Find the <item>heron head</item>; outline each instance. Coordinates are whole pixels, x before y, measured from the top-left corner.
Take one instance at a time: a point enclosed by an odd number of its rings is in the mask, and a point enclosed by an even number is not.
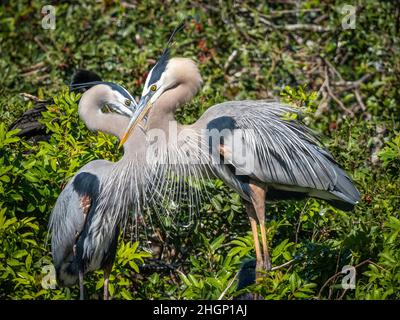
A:
[[[97,81],[91,81],[93,82],[88,82],[76,84],[72,84],[69,90],[74,91],[83,89],[88,90],[82,95],[81,100],[85,99],[86,95],[90,99],[92,92],[96,94],[100,100],[101,106],[107,105],[115,112],[128,117],[132,117],[136,109],[137,105],[134,99],[128,91],[123,87],[117,84],[111,82]]]
[[[109,88],[109,92],[105,95],[104,103],[108,105],[114,111],[120,114],[125,116],[132,117],[135,111],[137,106],[135,101],[133,97],[129,93],[126,89],[121,86],[114,83],[104,83]]]
[[[166,50],[161,57],[150,71],[146,79],[142,95],[137,108],[120,142],[120,147],[124,144],[131,134],[136,126],[144,117],[149,111],[153,104],[170,85],[169,80],[167,67],[169,59],[169,50]]]
[[[143,119],[153,106],[156,101],[161,97],[164,92],[175,88],[181,84],[187,84],[186,88],[187,90],[184,96],[171,96],[178,101],[171,101],[171,105],[176,106],[180,103],[185,102],[197,92],[201,85],[202,81],[198,68],[193,60],[185,58],[173,58],[169,59],[168,55],[168,51],[166,51],[148,74],[139,104],[127,128],[125,133],[120,142],[120,145],[123,145],[133,131],[136,126]]]

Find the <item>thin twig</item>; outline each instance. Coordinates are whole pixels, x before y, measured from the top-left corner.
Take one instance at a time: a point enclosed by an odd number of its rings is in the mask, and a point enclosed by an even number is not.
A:
[[[336,274],[338,271],[339,267],[340,255],[342,248],[340,248],[339,253],[337,259],[336,267],[335,272]],[[328,299],[330,299],[333,292],[333,288],[331,286],[330,289]]]
[[[275,11],[271,11],[269,15],[265,15],[268,17],[280,15],[291,14],[297,14],[301,12],[321,12],[322,10],[323,9],[315,8],[313,9],[295,9]]]
[[[333,86],[338,87],[344,87],[340,90],[342,91],[346,90],[355,89],[359,88],[361,84],[365,82],[370,79],[373,75],[373,73],[367,73],[358,80],[354,81],[344,81],[344,80],[334,83],[332,83]]]
[[[366,110],[366,107],[363,102],[362,98],[358,89],[355,89],[354,92],[355,92],[355,96],[357,100],[357,101],[360,106],[363,112],[364,111]]]
[[[329,78],[326,66],[325,68],[325,80],[327,80],[325,86],[326,89],[329,96],[338,104],[340,108],[346,112],[348,114],[352,116],[354,116],[354,114],[351,110],[347,109],[344,105],[336,96],[332,91],[329,84]]]
[[[41,49],[45,52],[47,52],[47,48],[45,46],[41,41],[37,35],[36,37],[35,35],[34,40]]]
[[[340,108],[348,114],[352,116],[354,116],[354,114],[351,110],[347,109],[341,101],[336,96],[332,91],[328,84],[326,87],[329,95],[339,106]]]
[[[346,293],[348,289],[344,289],[342,294],[339,296],[338,300],[342,300],[342,299]]]
[[[293,24],[289,25],[275,25],[276,30],[277,29],[281,29],[289,31],[302,31],[321,32],[327,32],[331,31],[331,28],[312,24]]]
[[[321,56],[320,57],[327,67],[331,70],[338,76],[341,81],[344,81],[341,75],[338,70],[334,67],[330,61],[325,58]]]
[[[334,279],[342,274],[342,271],[336,273],[327,280],[321,288],[319,292],[318,297],[320,299],[322,293],[326,286]],[[368,263],[373,265],[385,271],[390,272],[370,259],[367,259],[363,261],[355,266],[353,267],[356,269],[363,265]]]
[[[21,93],[20,92],[20,96],[21,96],[27,100],[31,100],[37,102],[44,102],[47,100],[42,100],[38,98],[38,97],[28,93],[23,93],[25,92]]]
[[[234,278],[230,281],[228,285],[221,294],[218,299],[218,300],[222,300],[224,296],[229,289],[230,288],[237,277],[239,273],[239,271],[235,274]]]
[[[300,229],[301,222],[301,218],[307,205],[309,200],[307,200],[299,216],[299,220],[297,225],[295,237],[295,242],[297,245],[298,241],[298,236]]]
[[[275,271],[285,267],[290,266],[294,261],[295,263],[296,259],[292,259],[286,262],[281,265],[271,268],[271,271]]]
[[[42,62],[37,63],[28,67],[26,67],[22,69],[21,70],[22,73],[27,73],[31,71],[40,69],[44,67],[45,67],[45,62],[42,61]]]
[[[238,55],[238,50],[234,50],[230,55],[227,60],[224,66],[225,73],[227,70],[228,72],[228,70],[237,57]]]

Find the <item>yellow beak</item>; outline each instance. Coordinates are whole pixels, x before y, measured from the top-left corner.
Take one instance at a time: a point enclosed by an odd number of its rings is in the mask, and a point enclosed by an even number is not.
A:
[[[148,112],[152,106],[152,103],[149,101],[143,101],[143,102],[139,104],[138,108],[132,117],[128,126],[124,134],[121,139],[119,144],[119,148],[124,145],[124,144],[128,139],[130,135],[131,135],[135,128],[141,121]],[[144,103],[143,107],[140,105]]]

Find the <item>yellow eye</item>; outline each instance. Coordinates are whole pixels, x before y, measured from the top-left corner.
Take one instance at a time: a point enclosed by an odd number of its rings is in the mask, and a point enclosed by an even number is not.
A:
[[[156,85],[152,85],[150,88],[151,91],[156,91],[157,90],[157,86]]]
[[[131,102],[128,98],[127,100],[126,98],[125,103],[126,106],[130,106]]]

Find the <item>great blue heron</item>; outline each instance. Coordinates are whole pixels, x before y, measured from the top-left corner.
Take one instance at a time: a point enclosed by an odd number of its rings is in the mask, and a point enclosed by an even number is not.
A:
[[[173,117],[176,109],[192,99],[201,87],[202,79],[194,61],[186,58],[169,58],[168,48],[148,74],[140,102],[121,141],[122,145],[132,133],[143,132],[150,138],[158,135],[156,157],[146,157],[149,168],[161,168],[161,164],[166,165],[181,176],[212,174],[222,180],[242,197],[250,221],[255,247],[257,271],[272,269],[265,226],[265,200],[302,199],[308,197],[322,199],[343,210],[351,210],[359,200],[360,196],[351,179],[333,158],[329,152],[324,149],[316,135],[299,120],[301,115],[297,109],[278,102],[252,101],[231,101],[212,106],[192,125],[177,125]],[[261,228],[261,248],[258,234],[257,223]],[[148,169],[156,175],[159,170]],[[181,159],[190,160],[181,164]],[[294,119],[288,115],[297,115]],[[170,165],[171,159],[175,162]]]
[[[95,227],[101,234],[103,221],[97,218],[97,198],[100,191],[102,177],[109,173],[114,163],[104,160],[94,160],[82,167],[68,183],[58,197],[50,218],[49,227],[51,234],[51,241],[53,260],[56,271],[57,282],[62,286],[71,286],[79,280],[80,290],[80,299],[84,298],[83,276],[87,272],[100,269],[104,269],[104,299],[109,299],[108,286],[109,277],[115,256],[119,231],[119,224],[110,231],[110,241],[98,245],[97,239],[90,237],[87,231],[89,227]],[[118,137],[122,136],[124,128],[129,124],[129,116],[132,116],[136,103],[132,96],[122,87],[113,83],[96,81],[77,85],[75,87],[91,87],[82,96],[79,103],[79,115],[89,129],[108,133]],[[114,112],[103,113],[101,108],[107,104]],[[113,215],[112,210],[108,214]]]

